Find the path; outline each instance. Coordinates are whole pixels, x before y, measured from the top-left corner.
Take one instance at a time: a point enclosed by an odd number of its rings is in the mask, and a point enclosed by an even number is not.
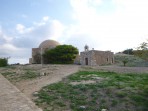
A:
[[[6,79],[0,74],[0,111],[43,111],[36,106],[35,105],[35,104],[22,93],[14,86]]]
[[[42,76],[41,78],[37,78],[33,80],[31,80],[21,81],[15,84],[19,90],[20,90],[27,96],[32,99],[32,96],[33,92],[38,91],[44,86],[48,85],[49,84],[55,83],[61,80],[65,77],[78,71],[79,70],[79,66],[77,65],[57,65],[56,67],[57,69],[52,71],[52,68],[53,69],[54,69],[53,65],[49,65],[50,68],[47,68],[47,66],[41,69],[42,71],[40,72],[46,72],[50,71],[49,72],[51,71],[53,72],[46,76]]]

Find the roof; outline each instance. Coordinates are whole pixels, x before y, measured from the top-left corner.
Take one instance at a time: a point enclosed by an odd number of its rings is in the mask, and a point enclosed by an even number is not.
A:
[[[52,40],[46,40],[42,42],[39,46],[39,48],[54,48],[59,45],[60,45],[60,43],[56,41]]]

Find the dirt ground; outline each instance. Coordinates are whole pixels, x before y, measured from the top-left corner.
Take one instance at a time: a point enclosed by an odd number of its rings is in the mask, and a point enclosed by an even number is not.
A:
[[[33,98],[32,94],[37,91],[39,91],[42,87],[47,85],[50,84],[55,83],[61,80],[65,77],[78,71],[79,70],[98,70],[112,71],[120,73],[148,73],[148,67],[128,67],[110,66],[104,66],[86,67],[82,67],[79,65],[42,65],[44,66],[38,65],[27,65],[23,66],[17,66],[17,68],[13,69],[11,69],[12,71],[14,70],[18,73],[22,73],[23,70],[28,69],[34,70],[40,73],[40,74],[44,74],[42,76],[38,77],[35,79],[29,79],[23,80],[12,84],[16,85],[17,88],[27,96],[32,99],[34,99]],[[6,70],[10,70],[10,69],[6,69],[0,68],[0,72],[4,72]]]
[[[78,71],[79,70],[79,66],[75,65],[47,65],[42,67],[37,65],[35,66],[29,66],[31,67],[38,70],[41,73],[46,73],[46,75],[42,76],[32,80],[26,80],[18,82],[15,84],[18,89],[19,89],[26,95],[30,98],[32,99],[33,96],[32,95],[35,91],[39,91],[42,87],[47,85],[50,84],[55,83],[61,80],[65,77],[69,75]]]

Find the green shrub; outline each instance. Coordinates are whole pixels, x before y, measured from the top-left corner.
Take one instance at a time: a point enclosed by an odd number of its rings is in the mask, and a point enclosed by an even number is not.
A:
[[[56,48],[48,50],[43,54],[44,59],[44,63],[49,64],[49,63],[52,64],[70,64],[74,63],[74,58],[75,60],[77,53],[78,55],[78,49],[75,47],[71,45],[60,45],[56,47]]]
[[[7,58],[0,58],[0,67],[3,67],[8,65],[8,62]]]

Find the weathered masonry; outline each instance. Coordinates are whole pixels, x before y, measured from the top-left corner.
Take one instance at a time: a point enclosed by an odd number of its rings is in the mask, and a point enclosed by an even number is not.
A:
[[[32,48],[32,58],[29,59],[29,63],[32,64],[41,64],[42,61],[44,64],[44,59],[41,55],[47,50],[53,49],[54,48],[59,45],[60,45],[60,43],[56,41],[52,40],[46,40],[44,41],[40,44],[38,48]]]
[[[81,52],[80,55],[80,64],[83,65],[95,66],[96,65],[104,65],[113,64],[114,62],[114,56],[113,52],[109,51],[100,51],[92,49],[93,50],[89,50],[89,48],[87,45],[84,47],[85,51]]]

